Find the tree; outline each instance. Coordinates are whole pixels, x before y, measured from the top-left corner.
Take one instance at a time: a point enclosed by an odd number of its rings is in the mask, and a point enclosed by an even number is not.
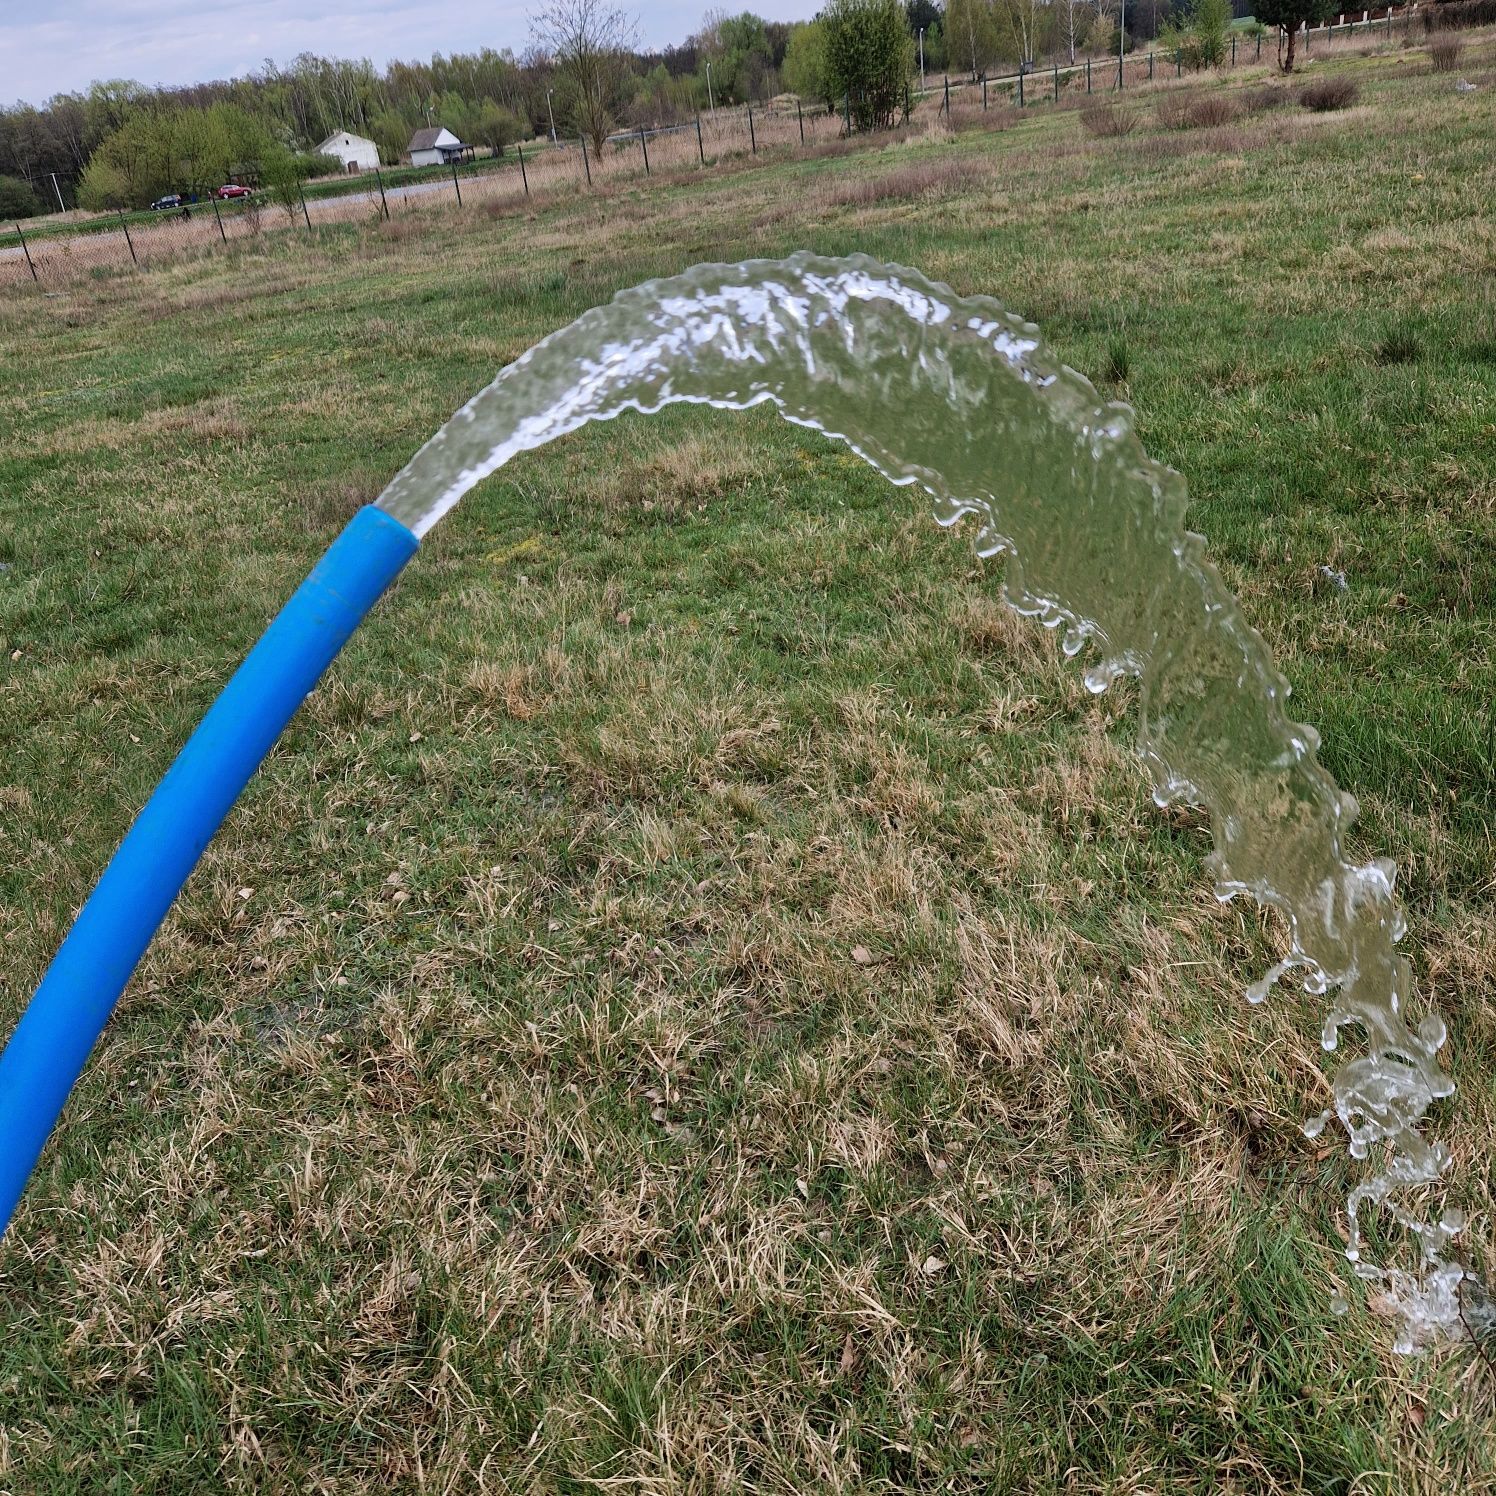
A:
[[[41,210],[40,202],[29,184],[23,180],[9,176],[0,176],[0,219],[10,220],[36,216]]]
[[[1281,28],[1287,31],[1287,47],[1282,66],[1285,73],[1291,73],[1294,68],[1297,32],[1301,26],[1318,24],[1333,13],[1333,0],[1258,0],[1254,8],[1256,19],[1267,26]]]
[[[486,98],[474,113],[468,124],[468,136],[470,143],[488,147],[495,156],[502,156],[508,145],[523,138],[526,132],[525,125],[514,111],[500,104],[491,98]]]
[[[904,90],[913,70],[914,47],[899,0],[831,0],[819,19],[824,28],[826,81],[834,96],[846,98],[850,121],[859,131],[890,126],[903,101]]]
[[[817,20],[797,25],[791,34],[784,61],[784,78],[789,89],[802,98],[821,99],[830,104],[833,91],[827,81],[824,24]]]
[[[590,139],[595,153],[600,154],[622,103],[628,76],[628,53],[633,44],[634,27],[624,12],[609,7],[606,0],[551,0],[535,21],[535,31],[543,47],[552,55],[558,72],[574,86],[573,107],[578,128]]]
[[[984,73],[999,54],[998,35],[992,0],[950,0],[945,21],[945,38],[950,64],[968,72],[973,79]]]
[[[998,35],[1004,51],[1022,65],[1034,63],[1048,44],[1055,21],[1055,7],[1047,0],[996,0],[993,9]]]

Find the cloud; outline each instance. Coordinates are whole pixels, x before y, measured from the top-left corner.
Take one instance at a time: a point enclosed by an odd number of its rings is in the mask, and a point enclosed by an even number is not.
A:
[[[147,84],[177,85],[244,75],[272,57],[283,64],[303,51],[344,58],[367,57],[381,67],[393,59],[426,59],[434,53],[470,52],[485,47],[522,53],[528,42],[534,5],[521,0],[500,0],[483,7],[435,7],[410,0],[334,0],[309,6],[304,0],[71,0],[64,13],[29,11],[8,3],[0,12],[0,104],[24,98],[38,104],[58,92],[83,90],[93,81],[125,77]],[[638,29],[641,45],[657,47],[680,42],[699,27],[709,0],[660,0],[645,6]],[[808,19],[820,0],[762,0],[752,8],[772,19]]]

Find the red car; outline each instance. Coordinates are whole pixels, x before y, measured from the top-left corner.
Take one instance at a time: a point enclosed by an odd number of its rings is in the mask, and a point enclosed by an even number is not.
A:
[[[218,189],[216,196],[221,200],[248,198],[251,194],[250,189],[238,184],[225,184]]]

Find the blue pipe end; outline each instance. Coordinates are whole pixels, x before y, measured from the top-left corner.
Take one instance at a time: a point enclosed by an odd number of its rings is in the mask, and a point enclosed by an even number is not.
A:
[[[271,624],[207,713],[135,821],[76,920],[0,1056],[0,1234],[7,1226],[23,1188],[83,1066],[146,948],[196,863],[247,782],[332,660],[419,546],[415,534],[376,506],[361,508]]]

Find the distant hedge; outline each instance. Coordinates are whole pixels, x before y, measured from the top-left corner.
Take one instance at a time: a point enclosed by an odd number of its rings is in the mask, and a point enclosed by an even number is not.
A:
[[[1496,23],[1496,0],[1447,0],[1421,10],[1421,14],[1425,31],[1430,32],[1438,30],[1472,27]]]
[[[22,179],[10,176],[0,175],[0,220],[12,220],[36,216],[43,211],[41,203],[31,186]]]

